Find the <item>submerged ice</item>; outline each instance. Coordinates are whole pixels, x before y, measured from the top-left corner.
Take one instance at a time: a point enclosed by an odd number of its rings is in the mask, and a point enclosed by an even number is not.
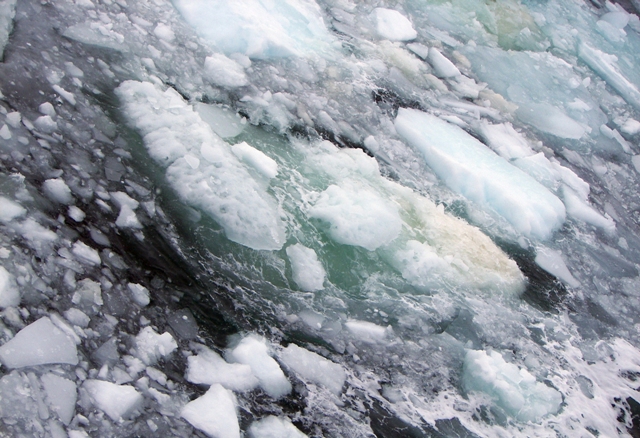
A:
[[[631,3],[591,2],[448,1],[356,2],[337,0],[246,1],[162,0],[147,1],[65,0],[50,2],[0,0],[0,393],[0,434],[39,436],[210,436],[214,437],[393,436],[636,436],[638,429],[640,243],[636,210],[640,168],[638,111],[640,23]]]

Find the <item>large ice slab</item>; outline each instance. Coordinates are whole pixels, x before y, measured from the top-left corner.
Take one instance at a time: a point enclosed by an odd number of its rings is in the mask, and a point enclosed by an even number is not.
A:
[[[182,410],[180,415],[197,429],[201,430],[213,438],[240,438],[240,431],[236,411],[235,400],[233,394],[219,384],[214,384],[204,395],[188,403]]]
[[[173,0],[174,5],[187,22],[195,29],[197,33],[227,54],[242,53],[254,59],[263,59],[304,54],[313,51],[319,51],[328,46],[332,39],[321,17],[320,8],[314,0],[284,0],[276,2],[270,2],[262,0],[251,0],[239,2],[230,2],[222,0]]]
[[[0,347],[0,360],[7,368],[22,368],[22,367],[56,363],[76,365],[79,361],[75,341],[53,324],[49,317],[43,317],[24,328],[12,339]]]
[[[488,395],[503,409],[510,415],[520,421],[537,421],[544,416],[557,413],[562,402],[562,395],[556,390],[536,380],[527,370],[506,362],[498,352],[493,351],[489,353],[478,350],[468,350],[464,362],[462,382],[467,391],[479,391]]]
[[[564,223],[566,212],[563,203],[547,189],[531,177],[512,165],[460,128],[429,114],[414,109],[400,109],[395,122],[396,129],[402,138],[422,153],[427,163],[442,180],[453,190],[486,208],[490,208],[508,220],[516,230],[527,236],[539,239],[548,239]]]
[[[210,126],[171,87],[163,92],[150,83],[126,81],[117,88],[116,92],[122,103],[122,109],[132,126],[142,134],[145,145],[151,157],[159,164],[167,167],[166,176],[169,183],[186,203],[207,213],[221,225],[229,239],[254,249],[270,250],[281,249],[285,239],[285,233],[276,202],[266,191],[265,187],[251,176],[249,171],[231,151],[229,146],[211,130]]]
[[[280,353],[280,360],[288,367],[304,378],[310,381],[324,386],[335,394],[339,395],[346,379],[346,374],[342,366],[324,358],[318,354],[300,347],[294,344],[291,344]]]

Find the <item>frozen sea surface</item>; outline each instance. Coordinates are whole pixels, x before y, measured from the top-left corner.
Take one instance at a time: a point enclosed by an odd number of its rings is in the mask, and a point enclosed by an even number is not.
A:
[[[638,436],[640,432],[640,174],[640,21],[637,1],[406,1],[293,0],[275,1],[161,0],[0,0],[0,435],[48,437],[124,436],[297,437],[535,437]]]

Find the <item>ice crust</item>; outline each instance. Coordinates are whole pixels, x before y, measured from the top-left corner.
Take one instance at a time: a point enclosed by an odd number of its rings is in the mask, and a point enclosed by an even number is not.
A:
[[[395,124],[398,133],[410,144],[422,153],[427,163],[450,188],[486,208],[492,209],[509,221],[518,231],[527,236],[543,240],[549,239],[555,230],[562,226],[566,216],[565,207],[558,198],[532,178],[497,155],[484,145],[458,127],[421,111],[408,109],[399,109]]]
[[[495,351],[487,352],[479,350],[469,350],[465,357],[462,381],[467,391],[480,391],[492,397],[501,408],[511,416],[520,421],[537,421],[544,416],[557,413],[562,402],[562,395],[556,390],[536,380],[536,378],[525,369],[506,362],[500,354]]]
[[[218,384],[213,384],[209,390],[202,396],[188,403],[181,411],[180,415],[197,429],[201,430],[213,438],[238,438],[241,436],[236,411],[236,403],[233,394]]]
[[[262,186],[252,178],[248,171],[230,150],[228,146],[172,88],[162,91],[150,83],[126,81],[117,88],[116,92],[123,104],[123,110],[133,126],[140,131],[149,154],[160,165],[166,168],[166,177],[169,183],[187,203],[209,214],[223,227],[228,238],[251,248],[269,250],[280,249],[284,242],[284,228],[275,202]]]
[[[21,330],[10,340],[0,347],[0,360],[5,367],[12,368],[20,368],[46,364],[68,364],[75,365],[79,362],[75,341],[54,325],[49,317],[42,317]]]

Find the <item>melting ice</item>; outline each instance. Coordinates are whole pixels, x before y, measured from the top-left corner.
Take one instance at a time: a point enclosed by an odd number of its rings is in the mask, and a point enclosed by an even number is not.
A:
[[[211,0],[64,0],[53,2],[3,0],[0,9],[0,436],[125,436],[298,437],[309,436],[636,436],[640,430],[640,337],[638,188],[640,168],[640,22],[637,2],[442,1],[257,0],[234,2]]]

